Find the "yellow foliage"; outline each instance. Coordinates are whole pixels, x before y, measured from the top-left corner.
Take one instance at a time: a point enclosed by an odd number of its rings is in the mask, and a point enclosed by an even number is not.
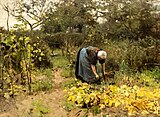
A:
[[[115,100],[115,107],[119,106],[121,103],[119,100]]]
[[[106,107],[116,107],[123,104],[124,105],[124,109],[127,109],[129,115],[133,115],[137,113],[140,113],[144,115],[151,113],[160,114],[160,89],[152,89],[154,90],[144,87],[140,87],[136,86],[130,87],[126,85],[123,85],[119,87],[115,85],[112,85],[108,86],[106,90],[100,91],[95,89],[91,86],[85,83],[81,83],[83,84],[79,84],[78,87],[74,87],[70,89],[67,90],[68,94],[68,100],[79,104],[77,105],[82,107],[83,105],[84,104],[92,106],[97,105],[99,106],[99,109],[103,109]]]
[[[101,109],[105,108],[105,104],[99,104],[100,109]]]
[[[75,102],[75,96],[69,96],[68,101],[70,101]]]

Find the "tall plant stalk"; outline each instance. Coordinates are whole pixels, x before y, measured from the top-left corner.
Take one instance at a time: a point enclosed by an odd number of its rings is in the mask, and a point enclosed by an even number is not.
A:
[[[32,83],[31,76],[31,53],[30,44],[27,44],[29,43],[25,40],[27,39],[23,37],[23,44],[25,48],[23,52],[23,56],[25,69],[27,71],[23,71],[26,72],[27,81],[29,94],[31,94],[31,81]]]
[[[1,60],[0,67],[0,73],[1,83],[1,87],[0,87],[3,91],[3,84],[4,80],[3,82],[4,78],[3,70],[4,68],[4,55],[2,51],[0,53],[0,62]]]

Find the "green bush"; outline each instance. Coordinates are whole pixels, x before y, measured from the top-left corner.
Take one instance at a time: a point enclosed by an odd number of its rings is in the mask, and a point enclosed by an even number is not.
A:
[[[121,65],[120,70],[125,62],[125,66],[127,66],[129,70],[130,69],[138,70],[149,69],[150,67],[154,67],[154,64],[153,66],[149,66],[150,64],[159,63],[159,59],[157,58],[157,54],[155,53],[158,53],[156,49],[151,51],[152,50],[148,47],[155,47],[156,45],[156,41],[155,43],[153,38],[149,39],[148,38],[145,40],[149,41],[147,42],[143,40],[135,41],[131,41],[127,39],[119,41],[107,40],[106,45],[106,50],[108,54],[108,56],[107,61],[111,60],[117,63],[120,67]],[[152,43],[149,43],[150,42]]]

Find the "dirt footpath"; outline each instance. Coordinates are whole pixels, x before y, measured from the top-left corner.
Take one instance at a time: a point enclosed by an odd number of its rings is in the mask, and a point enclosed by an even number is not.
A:
[[[0,117],[32,117],[34,116],[30,115],[31,107],[33,102],[37,100],[41,100],[45,103],[43,104],[48,106],[46,107],[49,108],[49,113],[46,114],[47,117],[67,117],[67,111],[64,110],[63,106],[64,98],[64,94],[63,90],[60,86],[61,82],[62,84],[63,79],[60,74],[61,74],[61,70],[59,69],[58,69],[54,71],[54,76],[53,80],[54,82],[52,91],[51,91],[48,93],[43,92],[33,95],[22,95],[20,98],[20,96],[13,101],[6,102],[2,101],[1,102],[1,106],[5,106],[0,108],[1,109],[0,113]]]

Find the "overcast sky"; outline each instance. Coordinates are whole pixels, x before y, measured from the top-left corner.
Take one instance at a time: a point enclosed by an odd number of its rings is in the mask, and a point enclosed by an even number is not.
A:
[[[6,29],[7,25],[7,12],[3,10],[2,5],[7,4],[8,2],[9,6],[13,4],[16,0],[0,0],[0,26],[4,26]],[[12,25],[16,23],[16,20],[12,17],[10,15],[9,25],[12,26],[14,26]]]

